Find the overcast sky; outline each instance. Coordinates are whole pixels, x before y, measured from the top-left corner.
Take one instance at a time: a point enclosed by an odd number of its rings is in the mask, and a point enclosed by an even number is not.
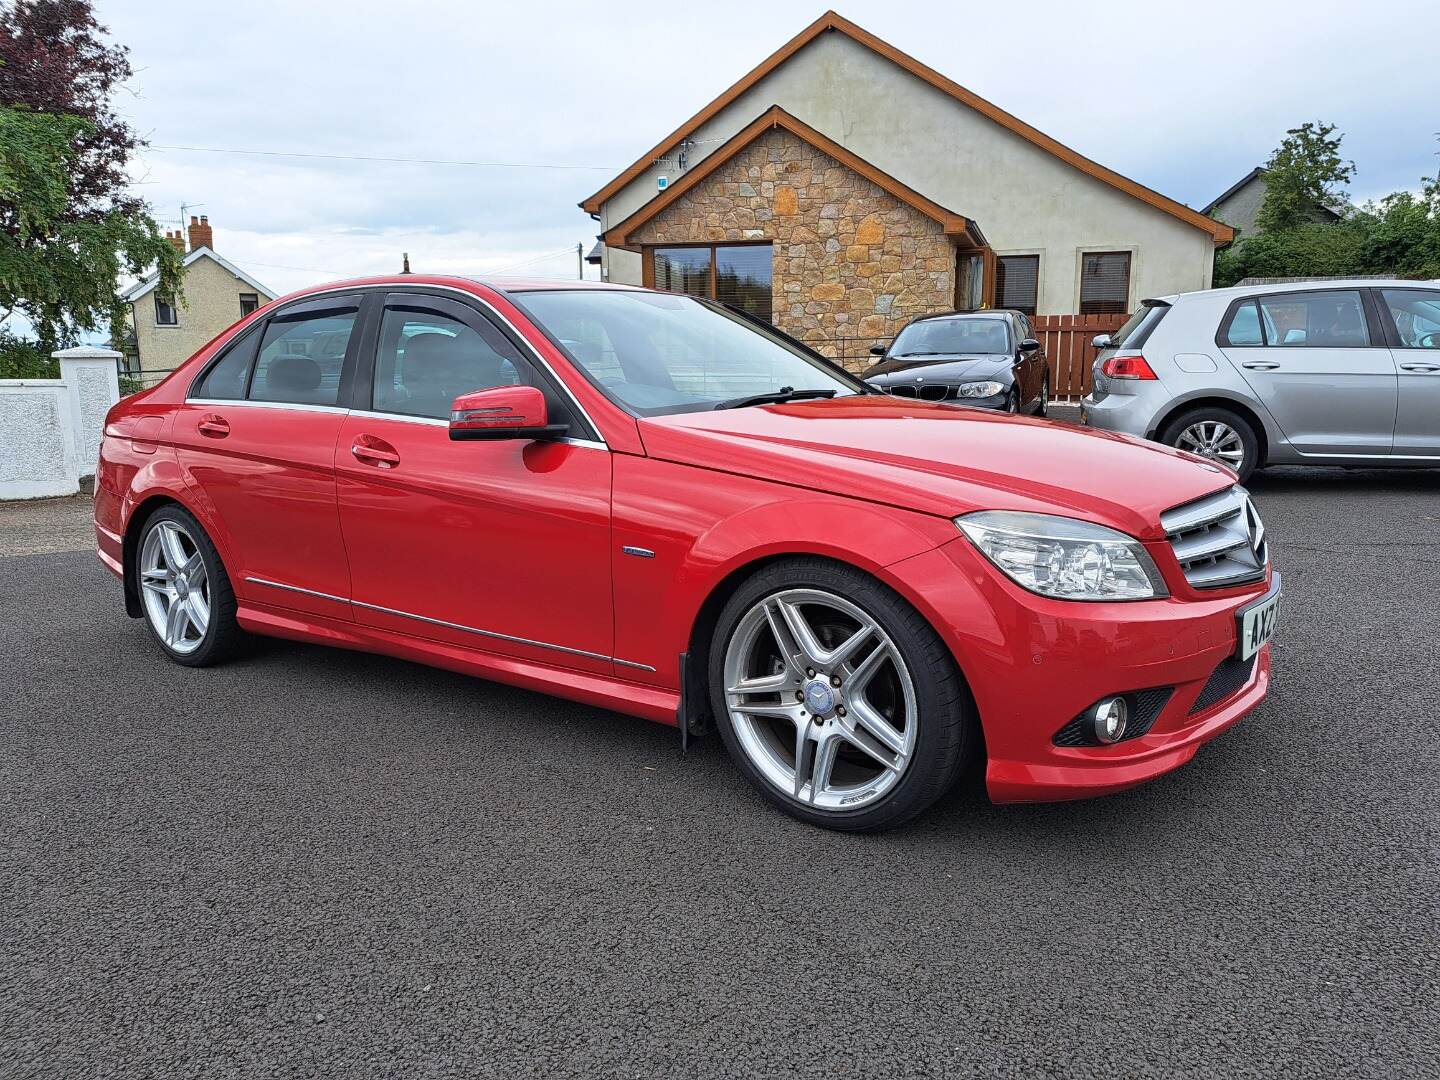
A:
[[[397,269],[404,250],[417,270],[474,274],[511,270],[556,277],[576,274],[575,243],[592,244],[597,225],[575,205],[824,11],[818,3],[734,0],[722,6],[623,2],[492,4],[439,0],[249,0],[243,5],[196,0],[96,0],[99,17],[131,52],[137,74],[119,107],[153,145],[135,165],[137,189],[168,225],[178,220],[182,201],[210,216],[218,250],[279,293],[340,276]],[[1087,156],[1189,205],[1201,207],[1267,156],[1287,128],[1311,118],[1337,122],[1360,172],[1350,194],[1357,201],[1417,183],[1437,168],[1435,132],[1440,131],[1440,68],[1431,47],[1415,47],[1405,28],[1434,30],[1434,2],[1218,2],[1201,5],[1060,2],[987,4],[849,0],[839,13]],[[476,167],[264,157],[168,149],[182,147],[522,163],[568,168]]]

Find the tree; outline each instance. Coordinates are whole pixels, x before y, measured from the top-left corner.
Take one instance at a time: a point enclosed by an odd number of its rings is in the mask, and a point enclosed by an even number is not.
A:
[[[0,8],[0,320],[19,312],[31,323],[43,349],[71,342],[80,333],[120,324],[126,309],[115,288],[121,272],[138,276],[154,265],[161,275],[160,288],[173,294],[179,289],[180,257],[141,202],[126,191],[125,165],[138,140],[113,111],[109,98],[116,84],[131,72],[123,49],[103,43],[88,0],[21,0]]]
[[[1340,157],[1339,149],[1343,135],[1335,135],[1335,125],[1309,122],[1290,130],[1265,165],[1266,193],[1256,218],[1257,234],[1297,227],[1321,220],[1340,196],[1338,189],[1347,185],[1355,172],[1355,164]]]

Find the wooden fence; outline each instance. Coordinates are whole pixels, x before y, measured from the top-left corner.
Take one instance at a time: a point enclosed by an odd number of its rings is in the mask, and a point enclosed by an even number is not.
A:
[[[1113,333],[1127,320],[1128,314],[1108,315],[1039,315],[1032,318],[1032,324],[1048,358],[1051,376],[1051,394],[1054,399],[1065,401],[1077,400],[1089,392],[1092,385],[1092,365],[1098,352],[1090,345],[1094,336],[1103,333]]]

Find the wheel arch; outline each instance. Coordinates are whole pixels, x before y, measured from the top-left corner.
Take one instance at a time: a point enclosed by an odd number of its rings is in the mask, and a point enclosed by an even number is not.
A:
[[[1177,418],[1187,412],[1206,407],[1219,408],[1235,413],[1250,423],[1258,441],[1259,458],[1256,467],[1262,467],[1267,461],[1272,443],[1272,434],[1266,420],[1252,404],[1240,399],[1218,394],[1211,393],[1202,396],[1186,399],[1171,405],[1155,422],[1148,437],[1153,441],[1160,441],[1160,434]]]

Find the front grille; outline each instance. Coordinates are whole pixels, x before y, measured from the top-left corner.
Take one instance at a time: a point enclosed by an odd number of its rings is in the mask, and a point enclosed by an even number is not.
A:
[[[956,394],[954,388],[940,384],[932,383],[919,385],[905,384],[891,384],[885,388],[890,395],[911,398],[916,398],[929,401],[941,401],[948,400]]]
[[[1129,708],[1129,721],[1120,742],[1143,736],[1151,729],[1173,692],[1171,686],[1137,691],[1125,695]],[[1090,709],[1087,709],[1057,732],[1052,740],[1056,746],[1070,747],[1093,745],[1099,745],[1091,735]]]
[[[1197,589],[1220,588],[1262,579],[1266,571],[1268,551],[1264,528],[1247,492],[1238,485],[1168,511],[1161,515],[1161,523],[1188,582]]]
[[[1189,711],[1189,715],[1195,715],[1223,701],[1237,693],[1249,683],[1257,657],[1253,656],[1243,661],[1230,657],[1221,662],[1214,671]]]

